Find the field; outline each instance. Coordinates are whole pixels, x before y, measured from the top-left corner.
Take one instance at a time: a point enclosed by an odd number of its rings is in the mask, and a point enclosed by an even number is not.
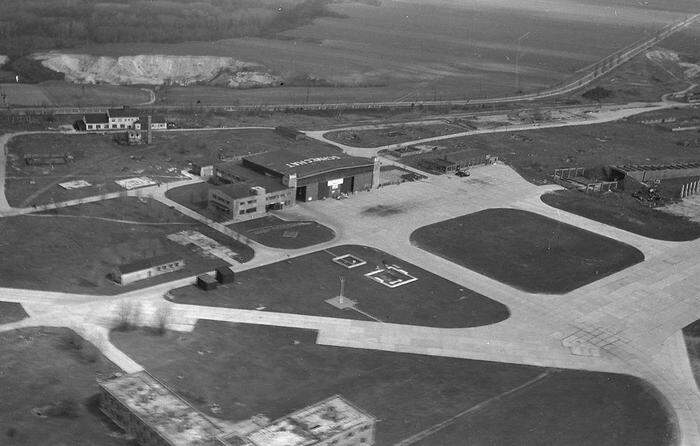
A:
[[[644,260],[644,255],[635,248],[608,238],[533,213],[510,209],[490,209],[419,228],[411,236],[411,243],[419,247],[479,273],[528,292],[538,293],[563,294],[614,273]]]
[[[267,216],[234,224],[229,227],[251,239],[266,246],[283,249],[298,249],[334,240],[335,234],[333,230],[314,221],[293,221],[283,220],[274,216]]]
[[[173,300],[180,303],[250,309],[263,308],[267,311],[303,314],[352,319],[369,320],[373,318],[386,322],[449,328],[469,327],[496,323],[509,317],[509,310],[502,304],[421,269],[375,249],[361,246],[338,246],[332,248],[238,273],[235,284],[221,287],[214,291],[204,292],[192,286],[171,291]],[[389,288],[363,275],[385,265],[398,265],[419,280],[394,288]],[[356,302],[358,311],[338,308],[324,301],[339,295],[341,277],[345,277],[345,292],[346,304],[351,300]],[[351,253],[368,263],[349,270],[331,261],[332,257]]]
[[[353,131],[340,131],[327,133],[323,136],[331,140],[355,147],[377,147],[404,142],[463,132],[471,130],[471,128],[453,124],[426,124],[422,125],[397,125],[386,128],[382,128]]]
[[[423,100],[489,97],[542,89],[575,75],[576,71],[625,46],[693,10],[692,2],[684,1],[668,5],[659,5],[653,11],[636,3],[596,5],[585,2],[547,2],[548,14],[545,19],[535,5],[502,1],[474,0],[470,2],[431,3],[382,1],[380,7],[360,2],[335,3],[330,7],[340,17],[323,17],[303,26],[277,34],[274,38],[253,37],[228,40],[166,44],[131,43],[90,45],[74,48],[73,52],[113,56],[128,54],[202,54],[234,57],[240,60],[260,63],[285,79],[285,87],[233,91],[206,87],[168,89],[158,96],[160,102],[170,104],[221,103],[233,104],[286,103],[386,100]]]
[[[7,302],[0,302],[0,325],[3,324],[14,322],[24,319],[28,316],[21,305],[22,304],[17,303]]]
[[[478,135],[440,141],[439,145],[445,148],[430,155],[441,157],[446,156],[457,159],[464,159],[482,157],[487,154],[494,155],[511,166],[528,181],[537,184],[549,183],[554,169],[568,167],[585,167],[602,177],[602,167],[609,165],[640,164],[658,164],[700,161],[700,152],[686,148],[683,144],[693,138],[682,132],[670,132],[656,127],[635,122],[645,115],[641,115],[633,121],[623,121],[594,125],[578,126]],[[412,156],[401,159],[407,164],[419,167],[421,156]],[[674,114],[672,110],[665,113],[666,117]]]
[[[316,345],[316,332],[308,330],[199,321],[192,333],[168,333],[164,336],[153,336],[144,331],[112,332],[111,338],[116,345],[208,415],[214,403],[221,407],[219,418],[241,420],[262,413],[273,419],[337,393],[378,418],[376,444],[382,446],[394,444],[480,403],[485,403],[482,408],[457,419],[455,424],[423,440],[426,445],[496,444],[505,446],[531,444],[555,444],[598,446],[656,446],[673,444],[676,437],[674,419],[666,413],[660,396],[644,382],[629,376],[546,369],[526,366]],[[519,386],[524,386],[520,391],[503,395]],[[500,399],[487,401],[499,395]]]
[[[543,202],[551,206],[628,231],[647,237],[663,240],[676,241],[684,241],[693,240],[700,237],[700,224],[687,218],[640,205],[634,198],[624,192],[616,193],[588,195],[577,191],[566,190],[544,194],[541,198]]]
[[[109,105],[116,106],[141,104],[149,101],[149,93],[133,87],[102,85],[78,85],[61,81],[48,81],[37,84],[14,84],[10,83],[0,84],[0,88],[7,95],[6,104],[17,106],[67,106],[72,107],[98,105]]]
[[[119,369],[102,357],[96,349],[66,329],[38,328],[17,330],[0,334],[0,357],[4,358],[0,366],[0,386],[3,390],[0,402],[0,443],[9,446],[62,445],[89,446],[128,446],[132,444],[122,436],[119,429],[103,416],[97,407],[95,396],[98,392],[96,377],[109,377]],[[43,416],[32,414],[33,409],[40,410]]]
[[[129,146],[117,144],[114,140],[114,135],[84,134],[63,135],[59,134],[26,135],[13,138],[8,145],[9,149],[6,188],[7,200],[14,206],[24,206],[69,200],[124,190],[113,181],[124,178],[146,176],[161,182],[173,181],[182,178],[180,171],[187,168],[190,162],[202,165],[210,165],[221,157],[230,157],[273,150],[290,145],[288,140],[268,130],[241,130],[237,131],[216,130],[210,131],[175,132],[156,132],[152,145]],[[24,154],[65,154],[69,153],[74,157],[74,161],[64,165],[46,166],[27,166],[24,161]],[[73,180],[87,180],[93,186],[80,189],[67,191],[60,187],[58,183]]]
[[[167,239],[166,235],[186,230],[196,230],[237,252],[243,262],[253,257],[252,249],[222,235],[155,201],[120,198],[62,209],[48,213],[0,218],[0,231],[3,235],[0,245],[0,255],[4,260],[0,265],[0,286],[95,294],[116,294],[142,287],[190,276],[210,270],[224,262],[217,258],[209,258]],[[187,265],[185,269],[122,287],[113,283],[107,276],[115,266],[139,259],[170,253],[184,259]]]
[[[700,388],[700,319],[682,329],[684,336],[688,353],[697,384]]]

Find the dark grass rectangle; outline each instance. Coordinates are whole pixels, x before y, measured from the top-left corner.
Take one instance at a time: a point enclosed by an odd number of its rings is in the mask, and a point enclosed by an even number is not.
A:
[[[345,296],[357,302],[359,309],[385,322],[451,328],[487,325],[505,320],[509,315],[507,307],[502,304],[378,250],[364,246],[339,246],[257,268],[237,273],[235,283],[205,293],[192,285],[171,291],[174,300],[180,303],[248,309],[265,307],[265,311],[270,311],[364,320],[368,317],[350,309],[340,310],[324,301],[338,295],[340,291],[340,277],[345,277]],[[389,288],[364,276],[378,267],[383,268],[385,263],[399,266],[419,280],[396,288]],[[349,253],[368,262],[351,270],[333,262],[332,258]]]
[[[614,273],[644,260],[644,255],[637,249],[625,244],[573,226],[529,212],[511,209],[490,209],[418,228],[411,236],[411,242],[416,246],[499,281],[531,293],[563,294]]]
[[[287,221],[271,215],[247,221],[233,224],[230,227],[234,230],[257,242],[269,247],[284,249],[298,249],[330,241],[336,236],[333,230],[314,221]],[[296,237],[285,237],[285,233],[289,231],[297,232]]]
[[[620,193],[597,195],[590,195],[575,191],[567,190],[553,192],[542,195],[541,200],[546,204],[565,211],[647,237],[661,240],[676,241],[689,241],[700,237],[700,224],[682,216],[675,215],[641,205],[633,197]]]

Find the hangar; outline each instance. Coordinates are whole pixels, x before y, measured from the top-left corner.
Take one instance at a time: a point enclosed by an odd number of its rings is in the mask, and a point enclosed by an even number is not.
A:
[[[246,168],[268,176],[279,178],[283,185],[294,190],[295,201],[304,202],[328,198],[338,198],[342,195],[347,195],[360,191],[367,191],[376,187],[379,183],[380,164],[376,158],[366,158],[350,156],[332,148],[313,147],[301,149],[283,149],[244,157],[242,163]]]

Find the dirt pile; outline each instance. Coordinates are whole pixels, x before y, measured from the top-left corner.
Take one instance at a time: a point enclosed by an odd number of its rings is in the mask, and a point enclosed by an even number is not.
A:
[[[262,66],[228,57],[204,56],[142,55],[112,57],[81,54],[66,54],[55,52],[34,54],[34,59],[41,61],[42,65],[54,71],[65,74],[66,80],[78,83],[101,83],[117,85],[131,85],[135,84],[154,85],[179,85],[206,84],[213,83],[234,88],[248,88],[270,86],[280,82],[278,78],[270,73]]]

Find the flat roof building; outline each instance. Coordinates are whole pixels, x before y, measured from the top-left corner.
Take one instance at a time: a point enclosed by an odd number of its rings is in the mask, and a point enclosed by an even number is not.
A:
[[[324,446],[328,445],[341,446],[357,446],[364,445],[369,446],[374,443],[374,436],[375,418],[354,406],[338,394],[325,400],[302,409],[279,419],[245,436],[233,435],[222,437],[223,442],[228,446]]]
[[[258,415],[244,422],[223,422],[220,426],[218,421],[210,419],[146,371],[142,371],[105,380],[98,380],[100,391],[100,409],[121,428],[136,439],[140,446],[369,446],[374,444],[375,418],[356,407],[339,395],[334,396],[304,408],[270,423],[266,417]]]
[[[146,372],[142,371],[112,379],[97,382],[101,388],[100,401],[100,409],[112,420],[129,434],[135,437],[138,443],[143,446],[209,446],[222,445],[217,437],[223,435],[224,431],[158,380]]]
[[[116,267],[112,272],[112,279],[123,286],[137,281],[146,279],[167,273],[183,269],[185,266],[185,261],[172,255],[162,255],[154,257],[139,260]]]

